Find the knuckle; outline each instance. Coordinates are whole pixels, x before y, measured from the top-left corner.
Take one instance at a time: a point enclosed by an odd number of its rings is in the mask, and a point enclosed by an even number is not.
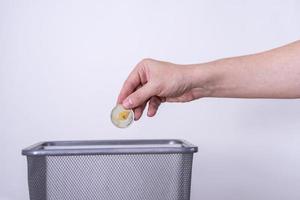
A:
[[[135,88],[133,87],[135,86],[134,81],[133,81],[129,79],[127,79],[124,84],[126,86],[131,89]]]
[[[151,100],[151,104],[155,107],[159,106],[161,102],[159,98],[157,97],[152,97]]]
[[[161,100],[157,97],[154,98],[154,103],[159,104],[161,103]]]
[[[194,100],[194,95],[192,93],[187,96],[187,101],[191,101]]]
[[[146,66],[147,66],[154,61],[153,59],[149,58],[145,58],[141,60],[140,64]]]

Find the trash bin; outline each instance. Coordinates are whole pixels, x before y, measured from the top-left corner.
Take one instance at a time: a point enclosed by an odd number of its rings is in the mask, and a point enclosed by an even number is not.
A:
[[[22,154],[27,156],[28,170],[28,180],[30,200],[190,200],[191,175],[192,169],[193,153],[197,152],[197,147],[183,140],[102,140],[100,141],[64,141],[42,142],[23,149]]]

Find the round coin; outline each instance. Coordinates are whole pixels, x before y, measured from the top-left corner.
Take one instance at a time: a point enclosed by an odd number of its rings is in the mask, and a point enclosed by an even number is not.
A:
[[[133,121],[134,117],[134,113],[133,110],[126,109],[120,104],[119,104],[115,106],[111,112],[111,120],[114,125],[119,128],[125,128],[129,126]]]

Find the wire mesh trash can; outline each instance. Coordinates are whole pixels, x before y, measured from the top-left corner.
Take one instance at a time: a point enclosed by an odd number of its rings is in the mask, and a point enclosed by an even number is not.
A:
[[[191,178],[193,155],[198,150],[197,147],[183,140],[103,140],[101,141],[65,141],[43,142],[33,145],[23,150],[22,154],[27,156],[28,170],[28,180],[30,200],[190,200]]]

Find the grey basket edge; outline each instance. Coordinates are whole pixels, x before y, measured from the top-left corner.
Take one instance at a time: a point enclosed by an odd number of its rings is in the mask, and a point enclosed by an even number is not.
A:
[[[198,147],[194,145],[183,139],[129,139],[121,140],[83,140],[61,141],[45,141],[36,143],[22,150],[22,155],[29,156],[59,156],[78,155],[117,154],[148,154],[155,153],[153,154],[177,153],[195,153],[198,151]],[[109,144],[107,145],[128,144],[150,144],[179,144],[183,146],[179,147],[150,147],[136,148],[132,147],[122,148],[98,148],[76,149],[43,149],[44,146],[59,145],[89,145],[93,144],[97,145],[101,145]]]

